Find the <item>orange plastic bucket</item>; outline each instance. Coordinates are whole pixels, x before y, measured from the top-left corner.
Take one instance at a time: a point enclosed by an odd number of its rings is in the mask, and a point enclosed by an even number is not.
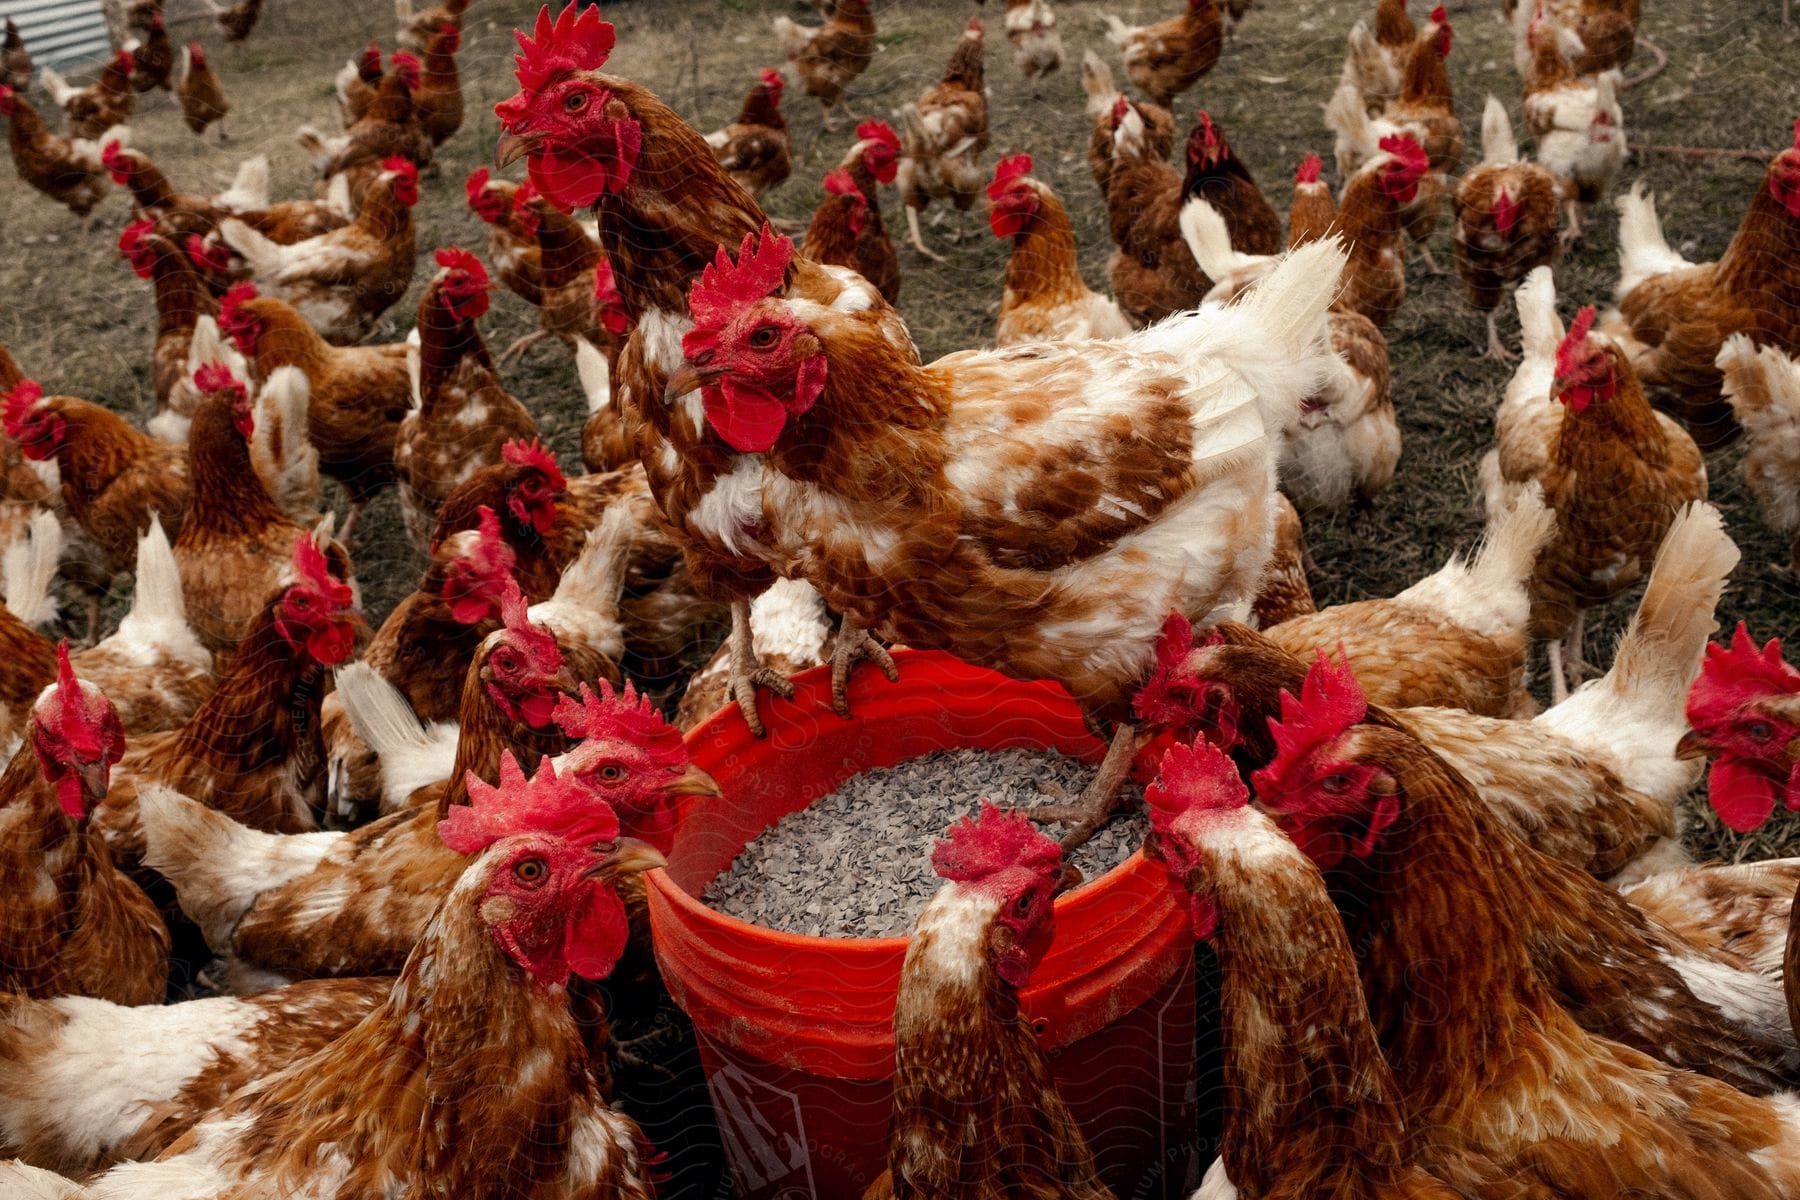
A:
[[[690,754],[721,784],[722,797],[691,799],[680,812],[670,866],[649,876],[649,905],[658,958],[673,997],[690,1016],[739,1195],[750,1200],[853,1200],[885,1168],[893,1059],[892,1022],[906,939],[825,939],[772,931],[717,913],[694,899],[768,823],[808,805],[855,774],[945,748],[1040,748],[1097,761],[1103,751],[1064,689],[1049,683],[1022,683],[935,652],[900,652],[898,685],[865,668],[853,678],[851,721],[832,713],[827,667],[800,676],[793,702],[764,698],[765,740],[752,737],[735,708],[719,714],[689,735]],[[1057,900],[1057,937],[1022,999],[1066,1099],[1095,1150],[1107,1183],[1121,1197],[1177,1196],[1194,1146],[1195,1018],[1192,933],[1186,916],[1172,901],[1161,868],[1137,854],[1107,875]]]

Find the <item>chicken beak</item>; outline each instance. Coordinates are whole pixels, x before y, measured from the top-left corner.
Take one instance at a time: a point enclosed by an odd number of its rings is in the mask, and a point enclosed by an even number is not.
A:
[[[85,795],[92,801],[102,800],[107,796],[109,788],[110,765],[104,761],[77,763],[75,769]]]
[[[713,797],[721,794],[718,784],[708,772],[690,764],[680,777],[668,788],[668,794],[677,797],[687,797],[698,796]]]
[[[1710,757],[1711,747],[1705,736],[1696,730],[1690,730],[1679,739],[1674,751],[1676,759],[1685,761]]]
[[[570,669],[565,666],[554,675],[547,683],[547,690],[579,699],[580,681]]]
[[[503,169],[524,158],[542,141],[541,135],[530,133],[520,134],[503,130],[495,148],[494,161],[496,169]]]
[[[650,870],[667,866],[667,861],[661,853],[647,843],[627,836],[616,841],[600,861],[584,873],[583,878],[611,883],[626,875],[640,874]]]
[[[665,387],[664,400],[665,405],[671,406],[679,399],[697,390],[711,385],[724,375],[725,371],[716,367],[701,367],[685,361],[670,377]]]

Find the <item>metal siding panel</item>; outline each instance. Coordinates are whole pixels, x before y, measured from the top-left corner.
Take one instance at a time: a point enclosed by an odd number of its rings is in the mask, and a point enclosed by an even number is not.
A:
[[[99,0],[0,0],[0,19],[11,18],[18,26],[27,48],[37,65],[62,69],[94,62],[111,51],[111,39]]]

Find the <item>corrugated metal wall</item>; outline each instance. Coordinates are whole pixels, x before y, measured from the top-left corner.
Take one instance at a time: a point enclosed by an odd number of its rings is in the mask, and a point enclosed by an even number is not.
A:
[[[62,69],[91,62],[110,52],[112,43],[100,0],[0,0],[0,19],[10,18],[16,23],[35,64]]]

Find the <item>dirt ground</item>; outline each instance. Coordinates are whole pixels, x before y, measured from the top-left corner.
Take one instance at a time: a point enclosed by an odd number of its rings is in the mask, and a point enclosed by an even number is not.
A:
[[[1484,328],[1453,277],[1430,277],[1414,261],[1406,303],[1387,331],[1405,448],[1395,486],[1366,512],[1309,527],[1314,589],[1322,604],[1393,594],[1473,542],[1481,526],[1474,476],[1509,369],[1478,358]],[[151,412],[148,352],[155,324],[150,292],[114,253],[116,233],[129,217],[122,193],[101,206],[94,231],[0,171],[0,339],[52,390],[90,397],[142,418]],[[184,191],[222,188],[242,157],[269,154],[276,200],[308,193],[315,180],[292,135],[298,124],[337,125],[332,74],[372,36],[392,49],[393,19],[382,0],[273,0],[248,43],[226,47],[210,20],[178,19],[173,34],[205,43],[235,105],[225,143],[190,136],[166,93],[140,98],[133,138]],[[1057,2],[1068,57],[1065,69],[1032,87],[1020,78],[998,33],[1000,5],[980,9],[967,0],[876,0],[880,53],[848,99],[856,114],[886,116],[937,77],[967,16],[980,12],[990,23],[991,156],[1023,149],[1070,207],[1089,284],[1104,290],[1108,243],[1103,202],[1088,172],[1077,63],[1088,46],[1117,63],[1101,36],[1103,11],[1147,21],[1174,4]],[[1650,0],[1640,30],[1669,53],[1668,70],[1622,97],[1632,144],[1781,148],[1800,107],[1800,29],[1781,26],[1778,0]],[[1258,0],[1214,71],[1176,105],[1181,127],[1206,107],[1280,210],[1286,210],[1294,167],[1308,151],[1332,156],[1319,111],[1336,83],[1347,28],[1373,8],[1362,0]],[[611,68],[648,84],[704,131],[728,122],[758,67],[783,65],[769,18],[817,19],[793,0],[631,0],[606,7],[619,32]],[[469,117],[424,181],[418,213],[421,270],[412,294],[388,313],[375,340],[399,340],[411,328],[433,248],[454,243],[484,252],[485,229],[463,203],[463,179],[490,158],[498,127],[490,106],[511,93],[511,29],[536,11],[526,0],[474,0],[461,59]],[[975,212],[926,233],[949,260],[936,265],[903,248],[901,309],[927,359],[991,339],[1006,251]],[[1726,246],[1764,169],[1758,161],[1634,153],[1619,184],[1643,178],[1655,192],[1672,245],[1694,260],[1712,259]],[[1760,638],[1792,631],[1800,606],[1784,540],[1766,530],[1738,472],[1741,446],[1710,455],[1712,492],[1745,556],[1720,612],[1726,625],[1744,618]],[[1485,94],[1499,95],[1518,122],[1521,88],[1496,0],[1456,5],[1451,77],[1472,150]],[[505,383],[532,408],[550,442],[573,469],[584,406],[567,353],[543,344],[504,371]],[[819,179],[848,145],[848,130],[824,134],[815,104],[793,87],[786,98],[795,174],[764,201],[772,216],[803,222],[822,195]],[[413,585],[422,562],[404,541],[391,494],[370,511],[355,550],[367,608],[376,622]],[[1610,299],[1617,279],[1616,218],[1610,204],[1596,213],[1586,239],[1556,272],[1562,311]],[[1699,805],[1689,835],[1700,852],[1763,858],[1800,842],[1800,819],[1778,818],[1752,840],[1721,830]],[[496,349],[535,327],[535,312],[500,290],[485,332]],[[1590,656],[1602,661],[1637,600],[1634,593],[1590,620]],[[1434,250],[1450,262],[1447,213]],[[1502,331],[1516,339],[1516,314],[1506,304]],[[893,228],[900,211],[891,193],[885,204]],[[1628,75],[1647,69],[1642,51]]]

